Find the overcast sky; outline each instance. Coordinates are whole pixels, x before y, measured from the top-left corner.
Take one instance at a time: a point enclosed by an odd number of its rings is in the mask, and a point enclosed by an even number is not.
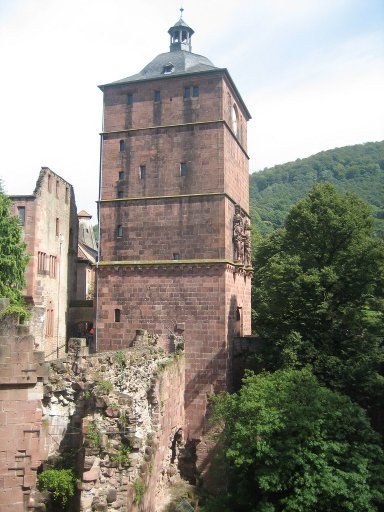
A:
[[[251,172],[273,165],[305,157],[325,149],[351,144],[384,139],[384,0],[184,0],[184,19],[194,30],[193,51],[207,56],[216,66],[228,68],[252,115],[248,135]],[[41,166],[48,166],[74,185],[78,209],[85,209],[95,215],[98,183],[99,135],[101,128],[102,94],[97,85],[135,74],[158,54],[168,50],[169,42],[167,30],[178,18],[179,1],[172,0],[0,0],[0,175],[8,193],[31,194]]]

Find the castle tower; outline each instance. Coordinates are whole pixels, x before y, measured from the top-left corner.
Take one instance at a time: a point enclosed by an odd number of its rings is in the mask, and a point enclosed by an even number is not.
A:
[[[159,343],[168,349],[172,349],[172,334],[181,335],[185,340],[186,366],[186,387],[185,398],[188,435],[192,438],[199,438],[207,403],[207,394],[231,387],[230,357],[233,338],[240,334],[250,334],[251,310],[250,302],[249,209],[249,179],[247,145],[247,125],[250,115],[227,69],[215,67],[210,60],[191,51],[192,30],[181,18],[169,31],[171,39],[169,52],[160,54],[137,74],[99,87],[104,92],[104,121],[102,137],[102,163],[99,211],[100,219],[100,261],[98,273],[97,350],[109,350],[129,346],[134,339],[136,329],[145,329],[160,336]]]

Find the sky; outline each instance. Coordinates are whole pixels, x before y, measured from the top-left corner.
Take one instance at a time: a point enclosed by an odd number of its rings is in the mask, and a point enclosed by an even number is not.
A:
[[[384,139],[384,0],[183,0],[184,19],[195,31],[192,41],[193,51],[209,58],[216,66],[228,69],[252,115],[248,130],[248,144],[251,172],[337,147]],[[0,177],[7,194],[32,194],[41,166],[47,166],[74,185],[78,210],[85,209],[95,216],[98,189],[99,139],[102,123],[102,94],[97,85],[117,80],[136,73],[158,54],[169,50],[168,28],[179,18],[180,0],[0,0]]]

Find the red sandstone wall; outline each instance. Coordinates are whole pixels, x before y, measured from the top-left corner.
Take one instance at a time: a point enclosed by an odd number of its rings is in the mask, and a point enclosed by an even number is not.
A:
[[[25,326],[18,326],[9,321],[2,319],[0,327],[0,508],[1,512],[25,512],[28,503],[30,492],[34,488],[36,480],[36,471],[41,462],[42,454],[42,448],[40,444],[41,410],[43,370],[40,364],[44,359],[44,354],[33,351],[34,338],[29,335]],[[0,304],[0,310],[4,303],[4,298]]]
[[[226,351],[225,282],[223,265],[181,265],[168,267],[145,267],[145,271],[133,267],[107,268],[100,268],[99,291],[99,313],[97,335],[99,350],[113,350],[130,345],[135,335],[135,330],[141,328],[162,335],[162,346],[169,344],[168,335],[176,330],[178,326],[184,328],[182,334],[186,341],[185,353],[186,359],[186,416],[189,420],[189,428],[192,436],[199,431],[206,406],[206,394],[226,388],[227,355]],[[114,308],[122,308],[121,323],[114,322]]]
[[[169,491],[169,480],[172,475],[170,472],[173,462],[175,473],[177,464],[177,457],[172,461],[172,444],[179,429],[181,429],[181,440],[182,440],[185,422],[184,403],[185,375],[184,356],[177,361],[175,361],[164,370],[156,386],[157,390],[158,399],[160,406],[159,423],[154,446],[155,452],[151,465],[152,470],[149,474],[149,479],[147,483],[147,491],[144,497],[141,509],[147,511],[159,510],[162,502],[164,502]],[[177,443],[174,447],[176,456],[178,447]]]
[[[165,201],[160,199],[133,201],[127,208],[127,203],[108,203],[103,206],[103,217],[104,221],[101,225],[101,253],[103,261],[114,261],[117,255],[119,260],[173,260],[173,253],[178,253],[181,259],[216,259],[225,257],[225,238],[223,221],[224,215],[224,203],[222,197],[215,196],[210,198],[177,198]],[[116,225],[122,225],[123,235],[120,239],[116,237]]]
[[[102,199],[117,199],[117,191],[121,190],[125,197],[205,193],[223,191],[224,187],[223,166],[224,128],[221,123],[214,124],[165,128],[127,134],[123,133],[105,136],[103,148],[103,166]],[[180,173],[180,162],[187,162],[188,169],[187,176],[183,177]],[[140,179],[140,165],[146,165],[146,179]],[[119,140],[125,140],[125,151],[119,152]],[[125,171],[125,179],[119,181],[119,171]]]
[[[112,131],[133,128],[143,128],[155,126],[194,122],[213,121],[221,118],[222,79],[219,73],[217,74],[201,75],[177,78],[173,77],[150,81],[106,88],[104,94],[104,131]],[[196,98],[183,99],[184,87],[198,85],[200,89],[200,96]],[[154,103],[154,90],[161,90],[161,102]],[[133,94],[133,105],[127,105],[127,93]]]

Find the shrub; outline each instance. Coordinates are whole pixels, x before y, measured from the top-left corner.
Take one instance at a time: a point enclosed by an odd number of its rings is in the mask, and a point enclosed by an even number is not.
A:
[[[131,453],[131,449],[129,445],[127,444],[123,444],[119,449],[118,453],[111,458],[112,461],[123,465],[127,465],[129,462],[129,454]]]
[[[122,351],[116,351],[114,355],[114,359],[117,365],[121,367],[122,368],[126,366],[126,356],[124,352]]]
[[[109,381],[105,380],[101,380],[96,383],[95,389],[96,393],[100,394],[101,395],[107,395],[111,392],[113,388],[113,384]]]
[[[50,492],[54,502],[61,507],[66,507],[68,500],[75,494],[75,483],[76,481],[74,473],[72,469],[49,469],[38,475],[38,486],[39,490],[46,490]]]
[[[98,428],[97,424],[95,421],[91,422],[88,428],[87,438],[91,447],[95,448],[99,448],[101,444],[101,437],[100,432]]]
[[[141,502],[143,498],[145,490],[145,486],[141,480],[139,479],[137,479],[134,483],[135,496],[134,500],[137,505],[139,505]]]

